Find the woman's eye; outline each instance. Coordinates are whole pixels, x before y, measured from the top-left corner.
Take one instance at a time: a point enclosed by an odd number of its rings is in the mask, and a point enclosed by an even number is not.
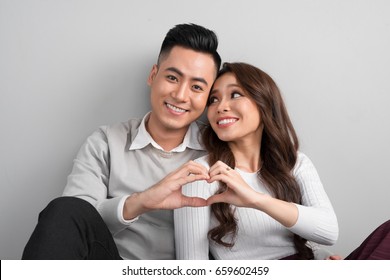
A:
[[[219,100],[215,97],[210,97],[209,100],[209,104],[215,103]]]
[[[231,95],[232,98],[237,98],[242,96],[243,95],[237,92],[233,92]]]

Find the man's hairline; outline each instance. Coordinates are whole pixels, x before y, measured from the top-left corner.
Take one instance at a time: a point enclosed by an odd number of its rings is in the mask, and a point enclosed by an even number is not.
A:
[[[170,48],[162,51],[161,51],[158,57],[156,65],[159,70],[160,65],[162,62],[163,61],[167,59],[167,58],[175,47],[179,47],[187,50],[191,50],[195,52],[203,54],[208,55],[211,57],[214,64],[214,67],[216,71],[216,73],[215,77],[218,73],[219,69],[217,69],[217,64],[212,53],[204,51],[196,50],[192,48],[179,45],[175,45]]]

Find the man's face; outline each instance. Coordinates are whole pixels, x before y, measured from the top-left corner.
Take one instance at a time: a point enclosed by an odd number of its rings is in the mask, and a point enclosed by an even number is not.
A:
[[[160,62],[159,66],[154,65],[150,73],[148,80],[148,84],[151,89],[151,102],[152,112],[150,116],[148,125],[149,129],[160,129],[163,131],[187,131],[189,125],[203,113],[208,97],[210,89],[214,81],[216,74],[216,70],[214,61],[211,55],[176,46]]]

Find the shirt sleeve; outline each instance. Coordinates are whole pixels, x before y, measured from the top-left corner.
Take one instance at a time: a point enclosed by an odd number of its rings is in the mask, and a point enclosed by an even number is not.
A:
[[[308,157],[300,153],[298,164],[294,170],[294,174],[302,193],[302,205],[297,204],[299,215],[296,224],[289,228],[293,232],[308,240],[325,245],[334,245],[338,238],[338,224],[336,214],[320,180],[319,176],[313,164]]]
[[[67,183],[62,196],[71,196],[78,197],[87,201],[93,205],[102,217],[109,229],[114,234],[126,228],[133,221],[127,221],[123,219],[123,204],[128,196],[111,198],[107,197],[110,172],[110,155],[106,131],[106,127],[102,127],[89,136],[80,149],[76,157],[71,174],[68,177]]]
[[[180,260],[197,259],[209,259],[209,247],[208,234],[210,222],[211,211],[209,206],[204,207],[185,207],[174,210],[175,245],[176,251],[176,258]],[[183,186],[182,191],[184,195],[193,197],[195,196],[207,199],[210,195],[210,185],[204,181],[197,181]]]

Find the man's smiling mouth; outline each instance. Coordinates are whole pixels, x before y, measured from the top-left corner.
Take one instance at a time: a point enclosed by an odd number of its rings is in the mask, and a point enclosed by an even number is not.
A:
[[[181,108],[180,108],[168,103],[166,103],[166,106],[171,110],[178,113],[183,113],[189,111]]]

